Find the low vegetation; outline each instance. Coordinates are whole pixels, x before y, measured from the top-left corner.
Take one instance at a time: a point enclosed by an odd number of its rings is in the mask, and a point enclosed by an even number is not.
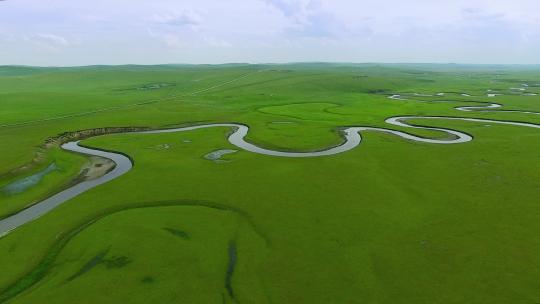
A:
[[[230,128],[213,128],[166,134],[136,134],[102,131],[168,128],[205,123],[234,122],[250,125],[249,141],[260,146],[283,151],[315,151],[342,143],[340,129],[349,126],[388,127],[421,136],[440,137],[440,132],[388,126],[383,120],[393,116],[454,116],[540,123],[540,116],[534,113],[459,111],[454,107],[500,103],[504,109],[540,112],[540,96],[520,94],[510,88],[525,88],[524,93],[539,93],[540,69],[494,66],[457,67],[449,65],[363,65],[299,64],[291,65],[173,66],[135,66],[41,69],[0,66],[0,189],[45,171],[54,162],[55,168],[22,193],[0,191],[0,218],[6,217],[70,185],[89,160],[80,155],[60,150],[59,142],[81,138],[86,146],[127,153],[136,164],[126,175],[82,194],[44,216],[0,238],[0,303],[78,303],[191,303],[531,303],[540,302],[540,214],[537,207],[540,194],[540,129],[450,120],[409,121],[418,124],[460,130],[475,137],[466,144],[436,145],[409,141],[387,134],[365,131],[361,146],[345,153],[326,157],[297,159],[260,155],[238,149],[227,141]],[[212,152],[239,150],[211,160],[206,159]],[[389,99],[393,94],[407,95],[407,100]],[[488,97],[488,90],[501,92],[502,96]]]

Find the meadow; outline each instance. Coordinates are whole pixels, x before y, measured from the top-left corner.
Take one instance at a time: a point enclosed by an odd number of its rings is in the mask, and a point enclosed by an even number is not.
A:
[[[410,124],[459,130],[474,137],[473,142],[445,145],[421,143],[374,131],[363,132],[360,146],[338,155],[300,159],[263,155],[241,150],[226,140],[232,128],[223,127],[164,134],[110,134],[85,138],[83,145],[128,154],[135,164],[132,170],[119,178],[84,193],[48,213],[0,238],[0,303],[138,303],[540,303],[540,215],[538,203],[540,196],[540,129],[456,120],[414,119]],[[540,86],[540,66],[516,66],[333,64],[314,63],[279,65],[215,65],[105,66],[66,68],[0,67],[0,219],[6,218],[73,184],[88,159],[83,155],[63,151],[53,139],[70,132],[103,128],[140,128],[161,129],[211,123],[240,123],[251,127],[246,140],[258,146],[281,151],[320,151],[343,143],[342,128],[356,126],[388,128],[428,138],[447,138],[443,132],[387,125],[385,119],[395,116],[450,116],[540,124]],[[37,174],[42,178],[17,194],[5,189]],[[493,111],[458,111],[455,107],[487,105],[492,102],[504,106]],[[224,149],[239,150],[216,161],[204,157],[211,152]],[[404,99],[388,98],[399,93]]]

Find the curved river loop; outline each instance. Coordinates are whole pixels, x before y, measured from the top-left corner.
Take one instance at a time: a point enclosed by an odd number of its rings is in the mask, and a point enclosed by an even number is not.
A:
[[[361,133],[365,131],[374,131],[392,134],[407,140],[431,144],[458,144],[472,141],[473,137],[465,133],[450,129],[420,126],[408,124],[407,120],[429,119],[434,120],[454,120],[508,125],[540,129],[540,125],[531,123],[474,118],[437,116],[398,116],[388,118],[384,121],[390,125],[415,129],[431,130],[443,132],[450,135],[450,139],[433,139],[416,136],[411,134],[386,128],[355,126],[342,129],[344,142],[338,146],[315,152],[292,152],[278,151],[262,148],[246,141],[245,138],[249,131],[249,126],[235,123],[217,123],[170,129],[154,130],[128,133],[143,134],[155,134],[185,132],[199,129],[220,127],[234,129],[233,133],[229,135],[228,140],[232,145],[249,152],[277,157],[301,158],[312,157],[321,157],[339,154],[355,148],[361,143],[362,139]],[[81,146],[79,141],[67,142],[61,146],[65,150],[83,154],[89,156],[97,156],[106,158],[114,161],[116,165],[113,170],[94,180],[84,181],[79,183],[0,221],[0,237],[4,236],[15,229],[42,216],[69,200],[89,190],[119,177],[131,170],[133,164],[130,158],[120,153],[104,151]],[[480,106],[466,106],[454,107],[458,111],[499,112],[508,112],[530,114],[540,114],[536,112],[511,110],[493,110],[503,106],[496,103],[473,101],[484,105]],[[387,97],[394,100],[409,100],[397,94]],[[432,96],[434,95],[414,94],[416,96]],[[441,101],[436,102],[457,102],[455,101]],[[469,98],[468,94],[460,94]],[[436,95],[443,96],[444,92]]]

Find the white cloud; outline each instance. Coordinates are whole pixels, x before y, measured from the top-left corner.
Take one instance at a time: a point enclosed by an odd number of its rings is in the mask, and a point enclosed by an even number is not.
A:
[[[330,11],[325,9],[321,0],[311,0],[307,1],[297,0],[261,0],[272,8],[276,9],[286,17],[290,22],[289,26],[285,27],[282,31],[283,35],[292,39],[304,38],[317,39],[334,39],[342,37],[346,37],[349,31],[345,25]]]
[[[207,36],[204,36],[203,39],[205,45],[212,47],[232,47],[233,45],[229,42],[225,40]]]
[[[33,37],[34,42],[35,41],[41,43],[47,44],[53,46],[65,46],[69,45],[69,43],[66,38],[57,35],[51,34],[38,34]]]
[[[30,43],[36,51],[57,52],[66,47],[71,46],[67,39],[61,36],[53,34],[47,33],[38,33],[38,34],[27,36],[23,36],[23,40]]]
[[[183,27],[195,27],[201,24],[203,18],[199,14],[194,11],[190,10],[184,10],[186,11],[172,13],[156,14],[154,15],[153,20],[155,23],[172,26]]]

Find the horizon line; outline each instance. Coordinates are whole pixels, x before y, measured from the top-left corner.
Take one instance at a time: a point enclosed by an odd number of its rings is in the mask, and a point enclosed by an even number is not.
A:
[[[72,65],[38,65],[16,64],[0,64],[0,68],[11,67],[42,68],[71,68],[94,67],[111,67],[134,66],[148,67],[155,66],[212,66],[235,65],[244,65],[248,66],[263,65],[286,65],[309,64],[325,64],[348,65],[422,65],[473,66],[540,66],[540,63],[471,63],[449,62],[368,62],[324,61],[292,61],[290,62],[262,62],[258,63],[248,62],[234,62],[212,63],[155,63],[151,64],[133,63],[105,64],[94,64]]]

